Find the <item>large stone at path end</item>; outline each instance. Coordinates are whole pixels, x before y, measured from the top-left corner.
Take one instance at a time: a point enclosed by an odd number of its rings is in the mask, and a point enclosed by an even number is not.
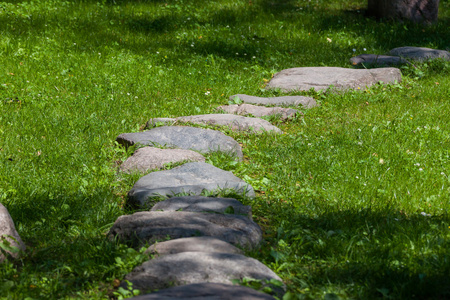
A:
[[[440,50],[428,48],[420,47],[412,47],[406,46],[408,47],[401,47],[393,49],[389,52],[389,55],[397,56],[409,59],[421,61],[429,60],[434,59],[439,59],[450,60],[450,52],[445,50]]]
[[[283,120],[294,117],[297,114],[302,115],[302,113],[295,109],[278,107],[273,107],[257,106],[249,104],[242,104],[238,105],[227,105],[219,106],[216,110],[225,112],[230,114],[247,115],[251,115],[255,117],[274,116],[272,115],[279,116]]]
[[[172,148],[177,148],[198,151],[202,153],[207,153],[219,151],[235,156],[241,160],[243,157],[242,150],[239,144],[232,138],[219,131],[208,129],[198,128],[183,126],[162,126],[147,131],[135,133],[128,133],[120,134],[116,139],[118,143],[127,146],[138,144],[146,146],[160,146]]]
[[[257,260],[238,254],[213,253],[191,252],[184,252],[176,254],[161,256],[157,258],[150,260],[135,268],[132,272],[125,276],[125,279],[133,283],[133,287],[142,291],[167,288],[174,285],[177,286],[198,283],[205,283],[210,282],[215,283],[232,284],[232,280],[238,279],[249,278],[260,280],[264,282],[272,280],[282,281],[273,271]],[[279,297],[284,294],[284,287],[272,287]]]
[[[271,105],[294,106],[303,106],[303,108],[311,108],[317,106],[317,103],[314,98],[302,96],[291,96],[269,97],[258,97],[249,95],[241,94],[237,94],[229,97],[230,101],[234,101],[236,97],[240,99],[243,103],[265,105]]]
[[[108,233],[110,239],[116,238],[120,241],[136,247],[144,245],[147,241],[150,244],[159,241],[163,241],[168,238],[173,239],[198,236],[207,236],[214,237],[235,245],[238,245],[244,248],[253,249],[258,247],[262,239],[262,232],[259,226],[247,217],[236,215],[227,215],[211,213],[184,212],[182,211],[170,212],[160,211],[147,211],[143,212],[138,212],[131,215],[123,215],[118,218]]]
[[[401,73],[399,69],[395,68],[359,69],[354,69],[334,67],[304,67],[302,68],[293,68],[284,70],[278,73],[271,79],[266,88],[270,89],[279,88],[286,92],[298,90],[303,91],[309,91],[312,87],[315,91],[330,89],[332,86],[334,90],[364,89],[380,82],[387,84],[401,81]]]
[[[152,119],[147,122],[147,127],[151,126],[158,123],[170,124],[185,123],[200,124],[216,126],[225,126],[229,128],[234,131],[250,131],[258,133],[267,131],[277,133],[283,133],[280,129],[273,125],[268,121],[257,118],[253,118],[230,114],[206,114],[204,115],[200,115],[184,116],[171,119],[167,118],[156,118]]]
[[[140,178],[135,184],[128,194],[128,203],[135,206],[146,207],[150,198],[161,197],[171,197],[179,194],[196,195],[200,195],[204,192],[208,192],[213,194],[223,190],[228,190],[234,193],[249,197],[255,197],[254,188],[243,180],[237,177],[230,172],[222,170],[206,163],[196,162],[188,163],[170,170],[154,172]]]
[[[275,298],[267,294],[260,292],[248,287],[216,283],[201,283],[199,284],[193,284],[174,287],[167,289],[160,290],[156,292],[131,298],[134,300],[208,300],[275,300]]]
[[[203,252],[220,253],[243,254],[243,251],[228,243],[222,240],[213,237],[205,236],[197,237],[180,238],[168,241],[155,243],[148,248],[145,253],[148,254],[154,254],[163,255],[174,254],[184,252]]]
[[[163,149],[152,147],[145,147],[136,150],[131,157],[130,157],[120,166],[120,170],[124,172],[144,172],[156,169],[160,169],[164,167],[164,165],[172,163],[194,161],[201,162],[205,162],[205,158],[200,154],[192,150],[178,149]]]
[[[18,233],[15,228],[14,223],[7,209],[0,203],[0,243],[9,244],[9,247],[15,247],[15,250],[12,251],[6,250],[7,255],[16,258],[19,256],[20,252],[25,250],[25,246]],[[0,262],[3,262],[7,257],[0,250]]]
[[[251,206],[246,206],[236,199],[230,198],[207,197],[201,196],[186,196],[182,197],[175,197],[156,203],[151,209],[151,211],[179,211],[202,212],[210,212],[243,215],[252,218]]]

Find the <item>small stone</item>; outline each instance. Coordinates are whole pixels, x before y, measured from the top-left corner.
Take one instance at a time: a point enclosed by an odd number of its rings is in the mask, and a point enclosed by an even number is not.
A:
[[[367,66],[390,66],[409,63],[408,62],[408,61],[400,57],[396,56],[391,56],[371,54],[362,54],[351,58],[350,61],[353,65],[358,66],[362,65]]]
[[[428,48],[420,47],[412,47],[409,46],[405,47],[401,47],[393,49],[389,52],[389,55],[398,56],[404,58],[421,61],[436,59],[450,60],[450,52],[445,50],[440,50]]]
[[[131,298],[137,300],[216,300],[275,300],[275,298],[267,294],[260,292],[248,287],[217,283],[201,283],[199,284],[192,284],[179,286],[161,290],[150,294],[147,294]]]
[[[151,211],[179,211],[202,212],[212,212],[224,214],[234,214],[248,216],[251,220],[251,207],[243,205],[242,203],[235,199],[231,198],[222,198],[198,196],[186,196],[184,197],[174,197],[157,203],[152,207]]]
[[[140,178],[135,184],[128,194],[128,204],[145,208],[150,198],[171,197],[181,194],[185,194],[193,196],[198,196],[205,192],[214,194],[218,194],[223,191],[230,191],[234,193],[249,197],[254,197],[255,195],[253,188],[243,180],[237,177],[230,172],[222,170],[206,163],[197,162],[188,163],[170,170],[154,172]]]
[[[243,251],[228,243],[219,239],[213,237],[205,236],[197,237],[180,238],[168,241],[163,242],[159,242],[152,245],[146,250],[145,254],[154,254],[163,255],[174,254],[184,252],[201,252],[222,253],[239,254],[243,254]]]
[[[213,283],[232,284],[232,280],[238,279],[249,278],[260,280],[263,285],[270,285],[266,281],[275,280],[281,282],[281,280],[273,271],[257,260],[238,254],[214,253],[190,252],[184,252],[175,254],[160,256],[154,259],[150,260],[135,268],[132,272],[125,276],[125,279],[132,283],[134,288],[144,291],[167,288],[172,286],[176,286],[200,283]],[[277,296],[280,297],[284,294],[284,284],[281,287],[271,286]],[[121,285],[126,286],[125,282]]]
[[[134,247],[138,247],[147,243],[151,244],[158,241],[162,241],[168,238],[173,239],[198,236],[208,236],[217,238],[232,244],[240,246],[247,249],[253,249],[258,248],[262,238],[262,232],[259,226],[247,217],[236,215],[228,215],[209,213],[186,212],[180,211],[173,212],[169,211],[145,211],[135,213],[131,215],[124,215],[119,217],[109,231],[108,235],[111,240],[117,239]]]
[[[288,108],[275,107],[271,107],[257,106],[249,104],[243,104],[239,105],[228,105],[218,106],[217,110],[226,112],[230,114],[245,115],[252,115],[259,118],[260,117],[278,115],[283,120],[294,117],[297,113],[301,115],[303,114],[297,110]]]
[[[166,165],[171,163],[188,162],[205,162],[205,158],[200,154],[194,151],[181,149],[163,149],[151,147],[145,147],[136,150],[131,157],[128,158],[120,167],[121,171],[129,173],[138,171],[139,172],[146,172],[155,169],[161,169]]]
[[[143,146],[157,146],[199,151],[201,153],[207,153],[220,151],[236,157],[239,159],[243,158],[242,150],[239,144],[232,138],[219,131],[208,129],[198,128],[183,126],[162,126],[147,131],[135,133],[125,133],[118,136],[116,140],[118,143],[127,147],[135,144],[139,144]]]
[[[363,90],[371,86],[380,82],[387,84],[393,83],[401,81],[401,73],[399,69],[395,68],[358,69],[333,67],[305,67],[301,68],[294,68],[283,70],[275,75],[265,88],[270,89],[279,88],[284,91],[288,92],[293,91],[306,91],[313,89],[317,91],[330,89],[333,90],[346,90],[350,89]]]
[[[17,231],[16,231],[14,223],[7,209],[0,202],[0,243],[2,243],[6,246],[12,247],[13,250],[4,249],[0,248],[0,263],[6,260],[8,256],[14,258],[18,258],[20,254],[20,251],[25,251],[26,248]]]
[[[237,96],[242,102],[250,104],[269,105],[273,105],[296,106],[303,106],[303,108],[311,108],[317,106],[317,104],[314,98],[302,96],[292,96],[270,97],[259,97],[242,94],[237,94],[229,97],[230,101],[234,101]]]
[[[207,114],[205,115],[200,115],[186,116],[178,117],[173,120],[178,123],[185,123],[200,124],[216,126],[225,126],[229,128],[234,131],[251,131],[257,133],[266,132],[283,133],[280,129],[273,125],[268,121],[257,118],[253,118],[241,116],[230,114]],[[147,122],[147,124],[153,124],[161,122],[160,119],[152,119]],[[173,121],[168,122],[173,123]]]

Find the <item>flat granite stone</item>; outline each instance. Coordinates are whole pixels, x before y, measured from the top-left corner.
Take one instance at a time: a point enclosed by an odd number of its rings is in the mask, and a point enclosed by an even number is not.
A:
[[[302,115],[302,113],[295,109],[287,108],[275,107],[271,107],[257,106],[249,104],[243,104],[237,105],[227,105],[219,106],[216,110],[225,112],[230,114],[245,115],[252,115],[255,117],[274,116],[272,115],[278,116],[283,120],[285,120],[293,117],[297,114]]]
[[[302,96],[292,96],[270,97],[259,97],[242,94],[238,94],[228,97],[232,102],[237,96],[242,102],[250,104],[269,105],[273,105],[296,106],[303,106],[303,108],[311,108],[317,106],[317,103],[314,98]]]
[[[421,47],[413,47],[408,46],[404,47],[400,47],[392,49],[389,53],[389,55],[398,56],[409,59],[421,61],[435,59],[439,59],[450,60],[450,52],[445,50],[441,50]]]
[[[220,253],[243,254],[243,251],[228,243],[222,240],[213,237],[205,236],[197,237],[180,238],[168,241],[163,242],[159,242],[152,245],[146,250],[145,254],[152,254],[163,255],[174,254],[184,252],[203,252]]]
[[[362,54],[351,58],[350,61],[353,65],[358,66],[362,65],[367,66],[390,66],[403,64],[407,64],[409,62],[408,61],[400,57],[396,56],[391,56],[372,54]]]
[[[20,254],[20,251],[25,251],[26,248],[17,231],[16,231],[14,223],[8,211],[5,206],[0,203],[0,243],[9,244],[10,247],[15,247],[17,251],[12,251],[6,250],[6,256],[0,250],[0,263],[6,260],[8,256],[14,258],[18,258]]]
[[[109,231],[108,236],[111,240],[117,239],[134,247],[138,247],[143,245],[147,242],[151,244],[158,241],[163,241],[168,238],[173,239],[198,236],[208,236],[217,238],[229,243],[240,246],[247,249],[253,249],[258,248],[262,238],[262,232],[259,226],[254,222],[246,217],[238,215],[227,215],[221,214],[175,211],[146,211],[135,213],[131,215],[124,215],[119,217]]]
[[[267,285],[266,281],[274,280],[281,281],[280,277],[258,260],[237,254],[215,253],[189,252],[185,252],[170,255],[160,256],[154,259],[148,261],[137,267],[130,273],[126,275],[122,285],[126,286],[125,279],[132,283],[134,288],[144,291],[198,283],[213,283],[232,284],[232,280],[238,279],[249,278],[260,280]],[[285,286],[278,287],[272,286],[273,289],[277,296],[281,297],[284,293]]]
[[[188,123],[209,125],[218,126],[225,126],[229,128],[234,131],[251,131],[257,133],[263,132],[267,132],[282,133],[280,129],[273,125],[268,121],[257,118],[253,118],[235,115],[233,114],[207,114],[203,115],[184,116],[175,118],[169,120],[166,118],[155,118],[148,121],[147,124],[148,127],[154,124],[161,123],[167,124],[168,123],[176,124],[181,123]]]
[[[158,299],[165,300],[241,300],[275,300],[275,298],[269,295],[252,289],[248,287],[216,283],[201,283],[199,284],[192,284],[174,287],[168,289],[164,289],[150,294],[147,294],[131,298],[137,300],[154,300]]]
[[[205,158],[200,154],[192,150],[176,149],[163,149],[151,147],[145,147],[136,150],[131,157],[130,157],[120,166],[120,170],[127,173],[136,172],[145,172],[150,170],[163,168],[166,164],[182,162],[205,162]]]
[[[170,170],[154,172],[140,178],[135,184],[128,194],[128,204],[141,207],[148,207],[147,203],[151,198],[160,197],[172,197],[183,193],[192,196],[200,195],[206,191],[213,194],[223,190],[231,190],[235,193],[249,197],[255,197],[254,189],[248,183],[232,174],[232,172],[225,171],[206,163],[197,162],[188,163]]]
[[[283,70],[275,75],[270,81],[266,87],[268,89],[280,88],[282,90],[287,92],[296,90],[307,91],[311,89],[318,91],[333,88],[332,90],[338,90],[359,89],[363,90],[381,81],[385,84],[388,84],[401,81],[401,73],[399,69],[395,68],[358,69],[332,67],[304,67],[302,68],[294,68]]]
[[[151,211],[179,211],[202,212],[212,212],[226,214],[234,214],[246,216],[252,218],[251,206],[246,206],[237,200],[232,198],[219,198],[215,197],[193,196],[185,196],[183,197],[175,197],[156,203],[151,209]]]
[[[115,141],[127,147],[135,144],[139,144],[145,146],[160,146],[172,148],[177,148],[198,151],[202,153],[207,153],[220,151],[236,157],[239,159],[243,158],[242,150],[239,144],[232,138],[219,131],[209,129],[197,128],[185,126],[162,126],[147,131],[135,133],[128,133],[120,134]]]

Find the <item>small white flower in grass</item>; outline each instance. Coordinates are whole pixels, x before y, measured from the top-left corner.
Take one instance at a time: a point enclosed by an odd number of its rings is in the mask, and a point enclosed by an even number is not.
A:
[[[239,55],[239,53],[236,53],[236,55]]]
[[[136,100],[138,97],[139,96],[135,96]]]
[[[421,168],[417,169],[420,171],[423,171],[423,169]]]
[[[256,56],[251,57],[254,59],[256,59]]]
[[[358,145],[360,145],[364,144],[360,141],[359,143],[358,141]]]
[[[332,41],[332,39],[331,38],[327,38],[327,40],[330,44]]]
[[[420,163],[415,163],[417,164],[413,164],[416,166],[420,166]]]
[[[311,146],[313,144],[309,143],[308,142],[308,146]]]
[[[206,97],[208,95],[210,95],[210,91],[209,91],[205,92]]]
[[[357,177],[356,175],[356,179],[359,179],[358,175]]]
[[[366,51],[368,49],[364,48],[363,47],[363,51]]]
[[[379,162],[380,164],[384,164],[386,162],[381,158],[380,157]]]
[[[356,50],[357,49],[353,48],[353,52],[356,52]]]
[[[360,132],[361,132],[361,129],[360,128],[356,129]]]
[[[432,214],[428,214],[424,212],[421,212],[421,215],[426,217],[430,217],[431,215]]]
[[[445,173],[443,172],[439,173],[444,176],[445,176]]]

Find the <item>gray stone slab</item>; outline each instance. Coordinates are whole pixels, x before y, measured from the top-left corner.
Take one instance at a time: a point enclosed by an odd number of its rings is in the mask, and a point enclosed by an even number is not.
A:
[[[279,116],[283,120],[291,118],[298,114],[302,116],[302,113],[295,109],[278,107],[271,107],[257,106],[249,104],[243,104],[237,105],[227,105],[219,106],[216,110],[225,112],[231,114],[244,115],[251,115],[255,117],[274,116]]]
[[[391,56],[372,54],[361,54],[350,59],[351,64],[357,66],[362,66],[360,65],[373,67],[374,66],[393,66],[402,64],[406,64],[409,62],[408,61],[400,57],[396,56]]]
[[[202,212],[209,212],[243,215],[252,218],[251,206],[246,206],[237,200],[232,198],[219,198],[215,197],[193,196],[185,196],[183,197],[175,197],[156,203],[151,209],[151,211],[179,211]]]
[[[174,239],[197,236],[210,236],[247,249],[253,249],[258,247],[262,239],[262,232],[259,226],[247,217],[236,215],[228,215],[209,213],[186,212],[180,211],[175,212],[157,211],[146,211],[144,212],[138,212],[131,215],[123,215],[118,218],[108,233],[109,239],[117,239],[120,241],[136,247],[144,245],[147,241],[150,244],[159,241],[163,241],[168,238]]]
[[[159,242],[152,245],[146,250],[145,254],[152,254],[163,255],[174,254],[184,252],[205,252],[220,253],[243,254],[243,251],[228,243],[219,239],[213,237],[205,236],[195,237],[181,238],[163,242]]]
[[[119,135],[116,139],[118,143],[127,146],[138,144],[145,146],[159,146],[171,148],[177,148],[198,151],[202,153],[207,153],[220,151],[241,159],[243,158],[242,150],[239,144],[232,138],[219,131],[209,129],[197,128],[185,126],[162,126],[147,131],[135,133],[126,133]]]
[[[237,94],[229,97],[232,102],[237,97],[243,102],[248,104],[271,105],[294,106],[303,106],[303,108],[311,108],[317,106],[317,102],[312,97],[298,96],[292,96],[270,97],[258,97],[249,95],[241,94]]]
[[[177,254],[161,256],[146,262],[135,268],[132,272],[125,276],[125,280],[133,283],[133,287],[143,291],[166,288],[172,286],[176,286],[200,283],[213,283],[232,284],[233,279],[252,278],[264,282],[272,280],[282,281],[273,271],[257,260],[241,255],[236,254],[214,253],[187,252]],[[284,294],[284,286],[276,288],[272,287],[279,298]]]
[[[287,92],[299,90],[306,91],[313,89],[317,91],[330,89],[338,91],[352,89],[358,90],[359,89],[363,90],[377,83],[382,82],[388,84],[401,81],[401,73],[399,69],[395,68],[358,69],[343,68],[334,67],[306,67],[302,68],[293,68],[284,70],[276,74],[270,81],[266,87],[268,89],[280,88],[282,90]]]
[[[234,131],[251,131],[257,133],[266,132],[283,133],[280,129],[273,125],[268,121],[257,118],[253,118],[235,115],[233,114],[207,114],[203,115],[184,116],[175,118],[170,120],[159,118],[152,119],[147,122],[147,125],[161,123],[181,124],[186,123],[199,124],[217,126],[225,126],[229,128]]]
[[[21,251],[25,251],[25,245],[21,239],[17,231],[16,231],[14,223],[7,209],[0,202],[0,243],[2,243],[6,246],[13,247],[14,250],[6,250],[4,254],[1,250],[0,253],[0,263],[4,261],[9,257],[15,258],[19,257]]]
[[[128,203],[135,206],[146,207],[149,198],[162,197],[172,197],[183,193],[191,196],[200,195],[206,191],[212,194],[219,194],[215,192],[223,190],[231,190],[235,193],[251,197],[255,196],[253,188],[243,180],[237,177],[230,172],[222,170],[206,163],[196,162],[188,163],[170,170],[154,172],[140,178],[135,184],[128,194]]]
[[[216,283],[202,283],[198,284],[192,284],[174,287],[149,294],[139,296],[130,298],[136,300],[154,300],[158,299],[165,300],[275,300],[275,298],[269,295],[252,289],[248,287]]]
[[[120,170],[127,173],[136,172],[146,172],[155,169],[161,169],[166,165],[171,163],[190,162],[205,162],[205,158],[200,154],[192,150],[176,149],[163,149],[152,147],[145,147],[136,150],[131,157],[130,157],[120,166]]]
[[[450,52],[445,50],[441,50],[421,47],[413,47],[407,46],[405,47],[400,47],[393,49],[389,52],[389,55],[398,56],[409,59],[414,60],[422,61],[434,59],[439,59],[450,60]]]

